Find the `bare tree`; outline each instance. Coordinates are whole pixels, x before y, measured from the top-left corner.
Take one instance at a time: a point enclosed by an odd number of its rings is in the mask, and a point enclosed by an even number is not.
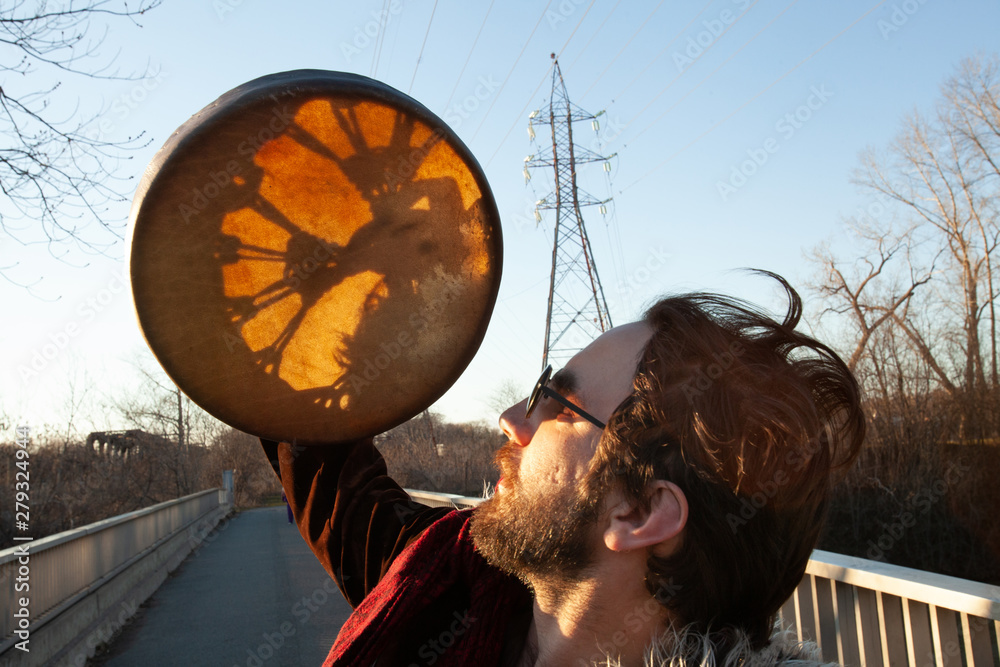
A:
[[[976,215],[976,222],[984,247],[996,242],[997,194],[1000,190],[1000,98],[1000,57],[995,55],[991,58],[977,57],[964,60],[957,74],[949,79],[943,87],[943,95],[949,115],[949,126],[971,161],[978,164],[978,169],[992,193],[989,215],[991,225],[984,224],[982,216]],[[993,271],[991,257],[987,255],[987,268],[991,341],[991,381],[995,387],[998,383],[997,333]],[[988,225],[993,238],[992,242],[987,232]]]
[[[913,266],[910,254],[912,229],[895,238],[890,229],[879,229],[855,220],[848,224],[848,229],[869,247],[869,251],[854,263],[854,267],[844,267],[824,244],[811,253],[811,259],[819,268],[820,277],[814,288],[827,301],[823,313],[834,313],[848,316],[857,328],[858,335],[848,359],[848,367],[855,371],[873,337],[884,325],[893,323],[901,312],[905,312],[918,289],[930,281],[933,269],[918,272]],[[900,283],[892,269],[893,260],[901,257],[909,269],[908,274]]]
[[[427,412],[376,437],[375,444],[385,458],[390,473],[403,487],[431,491],[441,491],[466,495],[478,495],[486,488],[496,483],[497,473],[492,461],[496,451],[503,443],[503,438],[497,429],[480,424],[452,424],[443,422],[439,415]]]
[[[232,470],[234,474],[234,486],[235,504],[240,507],[251,507],[260,503],[266,495],[272,494],[276,496],[281,492],[280,483],[269,462],[262,452],[259,438],[226,426],[213,440],[205,466],[202,471],[202,485],[206,487],[218,486],[221,482],[223,470]]]
[[[929,114],[913,113],[885,150],[865,150],[854,181],[875,196],[882,210],[879,216],[848,225],[848,233],[861,244],[858,259],[838,257],[824,247],[812,254],[819,270],[815,287],[823,302],[823,313],[844,315],[847,333],[840,344],[865,391],[869,425],[866,448],[832,505],[831,535],[843,541],[826,543],[823,548],[984,581],[998,581],[1000,567],[995,559],[1000,531],[988,513],[997,503],[995,478],[1000,472],[1000,394],[997,340],[997,252],[1000,238],[1000,62],[997,56],[966,59],[942,87],[938,105]],[[909,530],[885,550],[884,530],[930,488],[940,488],[942,469],[959,464],[964,472],[942,491],[943,497]]]
[[[496,387],[487,400],[486,404],[493,416],[498,418],[506,409],[527,397],[526,390],[511,378],[506,378]]]
[[[164,469],[170,471],[174,476],[176,496],[181,496],[192,492],[197,481],[198,473],[192,466],[192,448],[202,448],[217,437],[225,427],[190,400],[148,356],[139,356],[132,364],[136,370],[138,383],[131,391],[112,399],[113,407],[130,427],[170,439],[175,443],[173,455],[163,461]]]
[[[913,300],[913,293],[905,290],[879,304],[863,304],[871,320],[854,318],[859,332],[854,352],[860,356],[870,339],[873,325],[892,324],[901,335],[895,338],[909,347],[921,361],[920,368],[931,370],[940,387],[962,404],[960,424],[963,434],[973,436],[973,426],[980,438],[997,429],[992,415],[998,382],[995,262],[1000,239],[998,204],[1000,197],[1000,117],[996,102],[1000,94],[1000,69],[995,58],[966,60],[942,89],[942,95],[933,114],[912,113],[893,142],[883,151],[865,150],[854,181],[892,205],[892,211],[905,220],[911,237],[923,239],[923,254],[907,253],[909,276],[903,283],[915,287],[927,284],[918,306]],[[882,242],[893,234],[890,222],[883,220],[873,228],[869,239],[875,261],[868,260],[868,279],[876,279],[899,248]],[[833,271],[823,281],[819,291],[842,305],[854,298],[843,276]],[[923,316],[933,310],[937,316],[932,324]],[[821,258],[828,268],[833,265],[831,257]],[[854,287],[866,289],[864,280]]]
[[[52,248],[70,242],[93,251],[105,250],[120,237],[120,231],[106,220],[105,209],[107,203],[123,199],[125,190],[117,166],[127,151],[144,146],[139,136],[114,142],[85,129],[101,113],[81,116],[77,101],[62,99],[62,81],[77,78],[131,80],[143,75],[121,74],[114,68],[115,58],[100,55],[111,23],[127,22],[138,26],[137,19],[158,5],[161,0],[138,0],[136,5],[108,0],[89,0],[58,3],[40,3],[17,0],[0,4],[0,191],[7,204],[0,212],[0,228],[4,234],[22,243],[46,242]],[[96,223],[104,233],[94,235],[85,231]],[[0,267],[1,273],[12,266]]]

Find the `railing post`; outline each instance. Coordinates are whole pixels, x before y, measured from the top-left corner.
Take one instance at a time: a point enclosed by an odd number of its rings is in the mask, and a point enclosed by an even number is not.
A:
[[[226,494],[226,498],[225,502],[230,509],[234,504],[234,487],[233,470],[223,470],[223,488]]]

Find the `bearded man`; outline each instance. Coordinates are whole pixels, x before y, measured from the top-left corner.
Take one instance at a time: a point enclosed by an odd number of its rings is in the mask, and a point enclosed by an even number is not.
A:
[[[857,458],[865,429],[857,384],[840,358],[826,346],[794,330],[801,315],[801,299],[782,278],[774,276],[788,292],[789,312],[779,323],[750,305],[718,295],[690,294],[666,298],[651,307],[642,320],[604,333],[553,376],[547,368],[528,398],[504,412],[499,423],[509,441],[496,455],[501,474],[494,496],[472,511],[418,506],[386,473],[385,464],[370,440],[328,448],[262,442],[277,471],[303,536],[354,607],[326,661],[326,665],[473,665],[480,667],[563,665],[812,665],[804,647],[788,645],[773,634],[776,613],[800,581],[820,531],[835,475]]]

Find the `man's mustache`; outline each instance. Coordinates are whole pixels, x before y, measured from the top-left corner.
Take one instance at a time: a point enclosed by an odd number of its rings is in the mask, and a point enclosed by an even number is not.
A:
[[[518,480],[520,455],[518,454],[519,446],[508,440],[508,443],[501,447],[496,453],[494,457],[494,462],[501,474],[504,478],[513,482]]]

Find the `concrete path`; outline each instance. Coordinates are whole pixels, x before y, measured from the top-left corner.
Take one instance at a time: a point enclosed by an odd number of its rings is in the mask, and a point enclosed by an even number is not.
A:
[[[287,522],[285,506],[245,511],[225,523],[169,577],[110,646],[108,652],[88,664],[109,667],[209,665],[220,667],[271,667],[279,665],[321,666],[350,608],[335,585],[308,548],[295,527]]]

